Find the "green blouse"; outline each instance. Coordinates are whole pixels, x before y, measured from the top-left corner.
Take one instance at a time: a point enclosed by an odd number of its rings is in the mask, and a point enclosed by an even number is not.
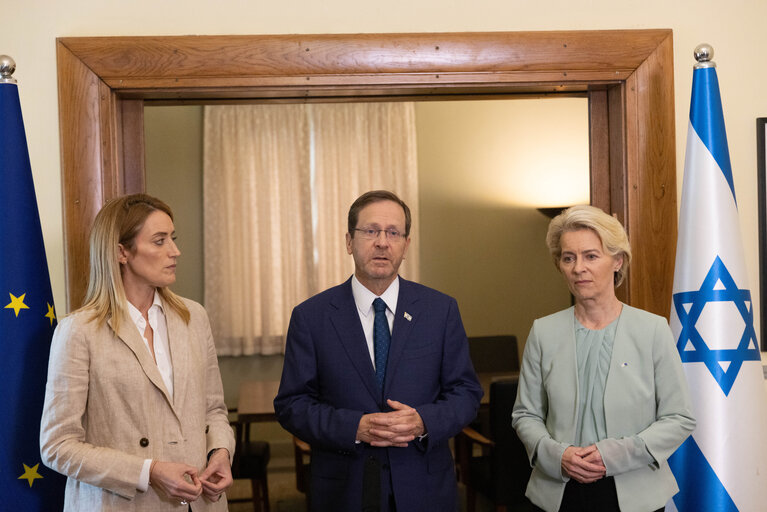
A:
[[[586,328],[576,318],[575,325],[577,371],[579,386],[578,420],[576,424],[575,442],[576,446],[589,446],[607,437],[607,432],[604,408],[604,395],[619,316],[614,321],[602,329],[594,330]]]
[[[577,408],[578,418],[575,435],[575,446],[586,447],[596,443],[607,470],[607,477],[621,472],[629,461],[640,461],[645,464],[657,464],[639,435],[617,439],[609,438],[607,432],[604,399],[606,384],[611,362],[613,348],[620,315],[607,326],[599,330],[587,329],[575,318],[576,358],[578,382],[579,387]]]

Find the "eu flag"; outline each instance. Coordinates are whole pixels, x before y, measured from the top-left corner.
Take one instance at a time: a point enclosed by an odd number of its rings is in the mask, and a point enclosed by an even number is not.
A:
[[[0,509],[18,511],[53,511],[62,509],[65,479],[41,463],[39,440],[40,419],[43,405],[50,344],[56,320],[52,294],[17,87],[14,81],[7,72],[0,78],[0,229],[0,374],[3,380],[0,401]],[[9,59],[3,56],[3,72],[7,71]]]
[[[693,512],[762,512],[767,505],[767,411],[765,406],[763,373],[753,317],[753,305],[743,251],[738,210],[715,64],[710,61],[713,51],[703,44],[695,52],[699,61],[694,70],[671,313],[671,324],[690,388],[697,428],[668,461],[681,490],[667,506],[666,511]]]

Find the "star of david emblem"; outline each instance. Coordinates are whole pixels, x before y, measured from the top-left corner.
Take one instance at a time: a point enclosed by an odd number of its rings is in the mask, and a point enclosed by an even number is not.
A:
[[[673,303],[682,327],[677,346],[683,363],[704,363],[727,397],[732,388],[744,361],[760,361],[760,355],[753,322],[753,313],[750,290],[739,288],[721,259],[717,256],[703,281],[699,290],[678,293],[673,295]],[[713,349],[706,342],[696,326],[706,304],[716,302],[733,302],[745,325],[735,348]],[[734,332],[732,337],[737,339],[738,333]]]

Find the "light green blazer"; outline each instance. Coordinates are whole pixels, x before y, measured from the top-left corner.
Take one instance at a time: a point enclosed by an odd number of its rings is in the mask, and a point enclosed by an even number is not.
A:
[[[605,389],[604,406],[608,439],[597,443],[606,465],[607,475],[614,477],[621,512],[646,512],[661,508],[679,489],[667,463],[668,458],[692,432],[695,426],[687,383],[668,323],[662,317],[624,305],[619,320]],[[533,469],[526,493],[531,501],[548,512],[556,512],[559,508],[568,478],[561,473],[561,457],[566,447],[573,444],[576,429],[579,382],[577,376],[574,307],[534,321],[525,347],[516,402],[512,414],[512,424],[525,446]],[[641,438],[655,463],[646,465],[646,454],[636,455],[636,444],[629,439],[636,435]],[[604,456],[609,448],[611,457]]]

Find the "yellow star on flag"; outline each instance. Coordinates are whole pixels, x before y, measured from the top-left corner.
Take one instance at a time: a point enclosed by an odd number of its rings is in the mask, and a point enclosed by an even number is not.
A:
[[[17,318],[20,310],[23,309],[29,309],[29,307],[23,302],[25,297],[26,293],[23,294],[19,297],[14,296],[12,293],[9,293],[11,300],[9,304],[4,307],[7,309],[13,309]]]
[[[56,319],[54,310],[53,306],[48,303],[46,303],[47,305],[48,311],[45,317],[50,319],[50,321],[51,327],[53,322]]]
[[[38,466],[39,468],[39,463],[34,466],[30,468],[30,467],[25,464],[23,464],[25,471],[22,475],[17,478],[20,479],[27,479],[30,487],[32,487],[33,483],[35,479],[40,479],[44,478],[37,472]]]

